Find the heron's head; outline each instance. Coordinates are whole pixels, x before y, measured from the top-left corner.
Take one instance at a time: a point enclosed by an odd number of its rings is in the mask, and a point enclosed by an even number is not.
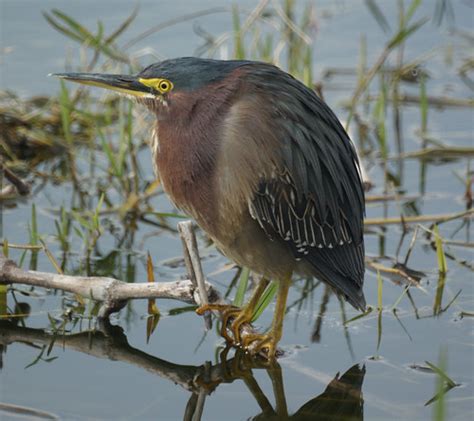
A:
[[[233,60],[227,61],[186,57],[171,59],[150,65],[136,75],[101,74],[95,73],[56,73],[51,75],[67,80],[87,85],[95,86],[115,91],[134,98],[143,103],[156,112],[165,111],[173,102],[182,104],[196,97],[196,92],[204,93],[212,89],[239,67],[247,64],[250,62]]]

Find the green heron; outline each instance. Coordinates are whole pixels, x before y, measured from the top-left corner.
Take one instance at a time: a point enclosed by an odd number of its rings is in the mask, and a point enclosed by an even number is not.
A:
[[[350,139],[333,112],[313,91],[287,73],[273,65],[261,62],[238,60],[227,61],[185,57],[167,60],[149,66],[135,76],[79,73],[60,73],[55,76],[75,82],[106,88],[134,97],[156,115],[156,125],[151,143],[151,148],[155,169],[164,189],[176,206],[191,215],[227,257],[262,277],[248,303],[241,309],[233,307],[219,308],[223,318],[221,334],[229,341],[255,352],[265,351],[270,359],[275,356],[276,346],[281,337],[287,297],[293,273],[315,277],[323,281],[357,309],[364,310],[366,305],[362,289],[364,273],[364,243],[363,236],[364,196],[357,155]],[[277,301],[271,329],[266,333],[241,337],[241,326],[250,321],[256,306],[271,279],[279,282]],[[201,313],[217,307],[209,306],[200,309]]]

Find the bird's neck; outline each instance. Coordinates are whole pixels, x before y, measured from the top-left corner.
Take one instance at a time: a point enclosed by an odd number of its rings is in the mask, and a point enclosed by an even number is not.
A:
[[[165,190],[177,207],[181,208],[197,220],[201,226],[211,232],[218,219],[216,212],[217,207],[216,186],[216,160],[218,155],[221,126],[235,91],[235,84],[228,84],[207,89],[195,93],[177,94],[170,98],[168,108],[165,113],[161,113],[157,122],[156,132],[158,148],[155,157],[159,175]]]

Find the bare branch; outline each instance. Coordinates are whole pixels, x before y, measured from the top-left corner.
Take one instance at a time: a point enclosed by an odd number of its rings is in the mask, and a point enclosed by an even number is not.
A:
[[[77,294],[85,298],[89,298],[103,303],[98,316],[103,318],[116,311],[120,310],[129,299],[143,299],[160,298],[173,299],[195,304],[201,301],[198,292],[190,280],[180,280],[172,282],[149,283],[147,282],[131,284],[109,277],[95,277],[73,276],[20,269],[13,261],[0,256],[0,283],[11,284],[22,284],[66,291]],[[211,284],[204,282],[209,302],[213,303],[222,301],[219,293]]]
[[[2,159],[0,159],[0,171],[3,171],[4,175],[8,181],[10,181],[20,195],[25,196],[29,194],[31,190],[31,186],[26,182],[19,177],[13,172],[5,166]],[[3,194],[4,195],[12,194],[12,191],[4,191]]]
[[[178,228],[182,241],[183,246],[185,263],[192,283],[199,293],[199,298],[198,305],[203,306],[209,303],[207,294],[205,292],[205,281],[200,258],[195,234],[193,230],[191,221],[186,221],[178,223]],[[212,321],[210,312],[205,312],[204,317],[206,328],[209,331],[212,327]]]
[[[474,209],[469,209],[463,212],[455,213],[442,214],[428,215],[417,215],[411,216],[411,215],[399,217],[377,218],[368,218],[364,220],[364,226],[375,225],[387,225],[391,224],[414,223],[432,222],[441,223],[446,222],[457,219],[465,218],[465,219],[474,217]]]

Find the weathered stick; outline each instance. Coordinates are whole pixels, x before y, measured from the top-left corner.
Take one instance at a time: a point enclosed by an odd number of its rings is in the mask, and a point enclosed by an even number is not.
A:
[[[366,195],[365,198],[366,203],[379,202],[398,201],[396,200],[405,201],[412,201],[417,199],[420,198],[420,195],[407,195],[387,194],[383,194],[379,195]]]
[[[111,277],[94,277],[74,276],[52,273],[24,270],[20,268],[12,261],[0,255],[0,284],[22,284],[70,292],[102,303],[98,315],[98,319],[107,319],[110,314],[123,308],[129,299],[145,299],[164,298],[177,300],[200,305],[210,304],[222,304],[226,307],[226,302],[212,285],[205,281],[198,250],[196,238],[190,221],[178,223],[178,228],[183,244],[185,263],[191,279],[171,282],[152,283],[148,282],[130,284]],[[251,324],[245,323],[241,328],[241,337],[253,336],[257,333]],[[212,325],[211,312],[209,311],[204,314],[206,328],[210,329]],[[221,316],[220,311],[213,311],[217,317]]]
[[[7,180],[11,182],[14,187],[15,185],[15,187],[19,194],[24,196],[29,194],[31,190],[31,189],[30,185],[19,177],[3,164],[3,162],[0,158],[0,170],[2,170]]]
[[[204,293],[205,289],[205,281],[198,250],[196,238],[191,221],[186,221],[178,223],[178,229],[183,243],[184,257],[185,262],[191,281],[196,289],[197,293],[196,301],[201,307],[209,303],[208,294]],[[222,316],[219,311],[206,311],[203,315],[205,322],[206,329],[211,329],[212,323],[211,313],[214,313],[218,317]],[[245,323],[241,328],[241,336],[243,337],[257,333],[250,324]]]
[[[109,277],[95,277],[73,276],[52,273],[24,270],[20,268],[12,261],[0,255],[0,284],[22,284],[70,292],[91,299],[102,302],[98,315],[99,319],[106,319],[111,313],[119,311],[129,299],[145,299],[162,298],[173,299],[199,305],[210,304],[226,304],[226,302],[212,285],[205,281],[198,250],[195,234],[192,228],[192,223],[187,221],[177,224],[183,244],[185,263],[191,279],[168,282],[153,283],[147,282],[131,284]],[[250,324],[244,324],[241,329],[241,336],[254,335],[256,332]],[[205,317],[206,328],[211,329],[211,312],[206,312]],[[216,316],[221,317],[220,313],[215,311]]]
[[[428,222],[439,223],[446,222],[457,219],[472,217],[474,214],[474,209],[469,209],[469,210],[457,213],[446,214],[430,215],[405,216],[403,217],[375,218],[368,218],[364,220],[364,226],[375,225],[386,225],[390,224],[413,223],[419,223]]]
[[[194,233],[191,221],[178,222],[178,230],[182,240],[185,263],[188,270],[190,279],[199,294],[199,299],[198,304],[201,306],[209,304],[208,297],[206,293],[205,280],[199,255],[195,233]],[[205,312],[204,317],[206,328],[209,331],[212,327],[212,321],[210,312]]]
[[[77,294],[85,298],[89,298],[103,303],[99,311],[99,317],[104,318],[121,309],[129,299],[146,299],[155,298],[174,299],[194,304],[200,302],[200,297],[195,287],[190,280],[181,280],[170,282],[149,283],[147,282],[131,284],[110,277],[95,277],[73,276],[35,271],[24,270],[20,268],[12,261],[0,255],[0,283],[11,284],[16,283],[53,289],[58,289]],[[210,284],[205,281],[205,289],[209,303],[221,302],[220,293]]]

